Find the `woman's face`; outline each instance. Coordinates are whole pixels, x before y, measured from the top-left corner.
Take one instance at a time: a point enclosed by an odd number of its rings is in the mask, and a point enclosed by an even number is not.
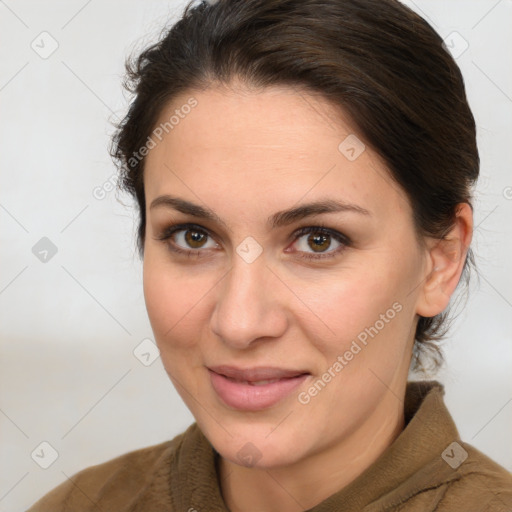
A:
[[[263,91],[213,89],[181,95],[162,114],[158,124],[174,119],[155,134],[146,162],[144,179],[147,218],[144,263],[144,291],[148,313],[165,369],[210,442],[225,459],[240,464],[264,468],[290,465],[359,436],[359,444],[371,445],[376,433],[402,410],[417,316],[417,303],[425,271],[425,255],[415,237],[411,208],[403,191],[393,182],[380,158],[356,137],[350,123],[335,118],[333,108],[323,99],[285,88],[270,88]],[[187,223],[172,234],[168,228]]]

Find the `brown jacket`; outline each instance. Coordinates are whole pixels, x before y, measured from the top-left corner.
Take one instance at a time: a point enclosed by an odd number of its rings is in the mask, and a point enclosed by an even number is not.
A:
[[[444,387],[436,381],[408,382],[404,407],[406,426],[390,447],[369,467],[350,484],[311,509],[310,512],[388,512],[392,511],[423,512],[512,512],[512,476],[502,467],[473,447],[461,441],[454,423],[443,401]],[[215,459],[218,455],[194,422],[184,433],[169,441],[127,453],[104,463],[84,469],[54,489],[31,507],[29,512],[227,512],[217,480]]]

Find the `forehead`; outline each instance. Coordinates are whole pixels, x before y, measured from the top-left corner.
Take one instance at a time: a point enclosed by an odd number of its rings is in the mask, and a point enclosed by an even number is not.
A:
[[[241,88],[230,89],[217,87],[202,91],[191,91],[177,97],[162,111],[156,126],[166,127],[160,139],[153,137],[156,143],[146,158],[144,181],[147,203],[160,194],[179,192],[193,201],[202,195],[244,198],[245,202],[259,201],[270,193],[282,205],[294,204],[307,194],[307,199],[312,200],[316,195],[325,196],[326,192],[380,213],[391,208],[407,209],[408,203],[404,193],[391,178],[381,158],[364,144],[347,117],[324,98],[289,88],[279,87],[256,90]],[[174,122],[171,129],[168,121],[173,117]],[[192,109],[183,106],[196,103]]]
[[[172,128],[173,140],[168,142],[190,150],[197,148],[213,152],[229,150],[229,154],[235,156],[238,150],[245,155],[252,152],[256,156],[269,156],[269,152],[288,151],[295,151],[298,156],[325,151],[335,152],[338,148],[336,142],[344,133],[348,135],[352,131],[340,116],[335,115],[333,106],[317,95],[313,96],[290,88],[280,87],[253,90],[241,87],[230,88],[219,87],[182,94],[173,100],[161,113],[158,124],[163,125],[175,111],[180,111],[193,98],[198,104]],[[261,147],[269,151],[262,155]]]

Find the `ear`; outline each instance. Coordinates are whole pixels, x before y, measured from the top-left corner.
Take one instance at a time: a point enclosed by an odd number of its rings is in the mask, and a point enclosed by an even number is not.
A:
[[[443,239],[429,239],[426,259],[427,263],[426,276],[420,288],[416,309],[417,314],[424,317],[432,317],[440,313],[448,306],[450,298],[459,282],[473,234],[473,212],[471,206],[467,203],[460,203],[457,208],[455,225]]]

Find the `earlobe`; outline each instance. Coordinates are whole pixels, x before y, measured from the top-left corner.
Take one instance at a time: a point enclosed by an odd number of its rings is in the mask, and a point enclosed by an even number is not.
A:
[[[451,296],[455,290],[461,276],[472,236],[473,224],[472,210],[469,204],[463,202],[458,209],[455,225],[447,235],[442,239],[433,240],[427,254],[427,274],[420,291],[416,311],[418,315],[425,317],[432,317],[442,312],[448,306]]]

